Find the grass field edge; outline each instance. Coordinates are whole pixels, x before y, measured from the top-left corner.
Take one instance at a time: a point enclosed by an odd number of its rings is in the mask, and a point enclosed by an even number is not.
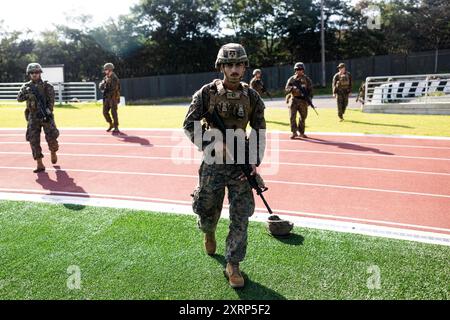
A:
[[[418,242],[437,245],[450,246],[450,235],[439,233],[402,228],[381,226],[379,225],[340,221],[331,219],[304,217],[277,214],[294,223],[295,227],[323,230],[345,233],[356,234],[383,238]],[[0,192],[0,200],[9,201],[26,201],[56,204],[69,204],[73,205],[136,210],[141,210],[151,212],[158,212],[177,215],[195,216],[190,205],[177,203],[140,201],[92,197],[79,197],[43,194]],[[267,213],[257,209],[250,220],[254,222],[265,223],[267,218]],[[229,219],[228,209],[224,207],[221,218],[224,219]]]

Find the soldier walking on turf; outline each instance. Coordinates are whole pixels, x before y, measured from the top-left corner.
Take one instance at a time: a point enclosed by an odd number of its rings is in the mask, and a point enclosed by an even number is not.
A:
[[[306,120],[308,113],[308,103],[306,100],[305,94],[312,99],[313,95],[312,82],[310,78],[305,75],[305,67],[303,63],[300,62],[295,64],[294,70],[295,74],[288,79],[285,89],[287,96],[286,100],[289,107],[291,130],[292,134],[291,139],[298,137],[298,131],[301,138],[308,138],[305,134]],[[300,114],[298,124],[297,121],[297,113]]]
[[[199,185],[193,193],[193,210],[198,216],[198,225],[205,235],[205,249],[210,256],[216,253],[215,231],[221,214],[226,188],[228,193],[230,220],[229,234],[226,240],[226,257],[227,264],[225,272],[229,280],[229,284],[234,288],[244,287],[244,279],[240,271],[240,262],[244,260],[247,247],[247,232],[249,217],[253,215],[255,207],[255,203],[252,190],[249,184],[245,179],[240,167],[234,164],[206,163],[204,154],[203,161],[199,170]],[[232,43],[224,45],[220,50],[215,65],[224,75],[224,80],[216,80],[204,86],[195,93],[184,122],[185,133],[196,146],[203,151],[205,147],[196,137],[195,126],[200,120],[207,121],[207,126],[202,126],[202,134],[214,128],[214,124],[208,122],[209,114],[217,114],[227,129],[245,131],[249,123],[259,136],[258,160],[256,164],[252,166],[253,170],[252,174],[256,174],[256,168],[260,161],[264,152],[266,123],[264,116],[264,104],[258,93],[241,81],[249,62],[244,48],[238,44]]]
[[[118,108],[118,104],[120,101],[120,82],[118,77],[113,71],[115,66],[111,63],[106,63],[104,66],[104,70],[105,76],[103,80],[99,85],[100,89],[103,93],[103,113],[105,120],[109,123],[109,127],[106,132],[113,130],[113,133],[119,133]]]
[[[352,87],[352,77],[350,73],[346,71],[346,67],[344,63],[340,63],[338,67],[339,72],[334,75],[333,79],[333,83],[332,87],[333,97],[337,99],[338,115],[341,122],[345,120],[343,117],[345,113],[348,103],[349,97],[351,93]]]
[[[253,72],[253,77],[250,82],[250,87],[256,91],[258,92],[261,97],[265,94],[269,97],[271,98],[271,96],[267,89],[266,88],[262,80],[262,71],[259,69],[255,69]]]
[[[365,96],[366,84],[364,80],[361,84],[356,101],[361,103],[361,107],[362,109],[365,103]]]
[[[59,148],[58,142],[59,132],[56,126],[54,119],[53,111],[55,99],[55,94],[53,86],[46,81],[43,81],[41,77],[42,72],[42,67],[37,63],[32,63],[27,66],[26,71],[31,80],[24,84],[20,89],[17,100],[20,102],[26,101],[25,118],[27,122],[26,140],[30,143],[33,157],[37,164],[37,168],[33,171],[37,173],[45,171],[45,167],[42,160],[43,156],[40,143],[41,131],[43,127],[45,136],[51,155],[51,161],[53,165],[57,163],[57,152]]]

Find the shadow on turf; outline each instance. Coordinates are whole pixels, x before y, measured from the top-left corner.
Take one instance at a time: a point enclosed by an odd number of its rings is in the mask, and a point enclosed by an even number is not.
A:
[[[241,289],[236,289],[235,291],[241,300],[287,300],[285,297],[271,289],[251,280],[243,271],[242,274],[245,280],[245,287]],[[225,269],[227,263],[224,256],[218,254],[211,256],[223,267],[221,268]]]
[[[143,146],[147,146],[149,147],[153,146],[148,139],[142,138],[138,136],[130,136],[125,133],[121,131],[120,132],[115,134],[113,133],[112,135],[116,137],[121,139],[124,142],[128,143],[132,143],[139,144]]]
[[[390,127],[401,128],[410,129],[414,129],[414,127],[404,125],[388,124],[372,122],[366,122],[351,120],[345,120],[345,122],[357,124],[361,124],[373,126],[379,126]]]
[[[37,174],[38,178],[36,180],[37,183],[41,185],[43,189],[50,191],[50,195],[61,195],[61,192],[67,192],[81,194],[80,196],[89,197],[88,193],[81,187],[77,185],[74,181],[74,179],[70,177],[66,171],[62,170],[60,166],[54,166],[56,173],[56,180],[57,181],[50,179],[48,172],[42,172]],[[86,207],[82,205],[67,204],[63,204],[68,210],[78,211],[82,210]]]
[[[354,151],[371,152],[384,155],[394,155],[393,153],[382,151],[381,150],[376,148],[366,147],[356,144],[352,143],[336,142],[326,140],[317,138],[313,138],[309,137],[308,139],[301,139],[301,140],[306,142],[319,144],[335,146],[340,148]]]
[[[305,238],[302,236],[301,235],[292,233],[290,236],[286,237],[272,237],[277,240],[279,240],[278,241],[288,245],[297,246],[303,245]]]
[[[290,127],[290,123],[277,121],[266,121],[267,123],[280,125],[283,126]]]

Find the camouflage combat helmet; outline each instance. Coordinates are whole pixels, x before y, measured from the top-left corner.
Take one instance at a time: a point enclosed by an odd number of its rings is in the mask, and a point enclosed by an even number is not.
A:
[[[287,237],[290,235],[293,228],[293,223],[286,220],[281,219],[278,215],[272,215],[268,218],[268,222],[267,229],[270,234],[275,237]]]
[[[346,67],[345,63],[340,63],[337,68],[338,70],[342,68],[345,68]]]
[[[43,73],[41,65],[38,63],[29,63],[26,69],[26,73],[29,74],[33,72],[38,72]]]
[[[103,68],[105,70],[114,70],[115,67],[114,66],[112,63],[106,63]]]
[[[223,45],[219,51],[215,65],[216,69],[219,69],[222,64],[233,63],[238,63],[242,62],[245,63],[246,67],[249,67],[249,61],[245,50],[243,46],[239,44],[235,43],[230,43]]]
[[[305,66],[304,63],[300,62],[299,62],[295,64],[294,69],[296,71],[300,69],[301,69],[305,70]]]
[[[253,76],[254,76],[258,73],[262,73],[261,69],[255,69],[253,72]]]

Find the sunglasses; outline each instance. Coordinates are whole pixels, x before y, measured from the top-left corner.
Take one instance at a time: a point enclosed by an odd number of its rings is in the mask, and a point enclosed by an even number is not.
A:
[[[30,72],[31,75],[38,74],[42,73],[40,72],[36,71],[34,72]]]

